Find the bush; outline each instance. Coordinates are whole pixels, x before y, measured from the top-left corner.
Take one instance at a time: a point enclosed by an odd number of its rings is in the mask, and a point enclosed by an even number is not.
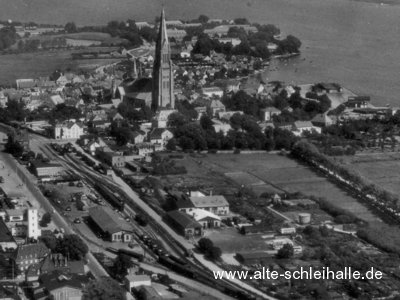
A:
[[[291,258],[294,254],[294,250],[292,245],[288,243],[284,245],[283,246],[283,247],[278,250],[276,257],[279,259],[286,259]]]
[[[51,217],[50,213],[46,212],[42,217],[42,218],[39,223],[40,226],[43,227],[47,227],[48,225],[51,221]]]

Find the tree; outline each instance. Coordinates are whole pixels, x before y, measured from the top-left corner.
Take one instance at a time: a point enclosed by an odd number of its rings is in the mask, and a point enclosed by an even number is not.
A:
[[[201,15],[198,17],[198,21],[203,24],[207,23],[209,19],[209,17],[205,15]]]
[[[40,238],[43,243],[53,252],[55,252],[57,248],[58,244],[58,242],[57,238],[53,235],[45,235],[47,236],[43,236]]]
[[[169,140],[168,141],[166,147],[167,150],[171,151],[175,151],[176,149],[176,140],[177,139],[173,138]]]
[[[171,127],[179,127],[185,125],[188,121],[186,117],[182,114],[178,112],[173,112],[175,113],[170,114],[168,118],[168,126]]]
[[[201,252],[205,253],[206,252],[214,246],[212,241],[208,238],[201,238],[198,242],[198,246]]]
[[[68,33],[73,33],[77,32],[77,28],[75,23],[73,22],[69,22],[65,25],[64,30]]]
[[[88,248],[87,246],[79,236],[75,234],[71,234],[69,235],[65,235],[63,239],[60,242],[58,249],[63,255],[68,257],[72,260],[79,260],[83,258],[88,252]]]
[[[221,257],[222,253],[221,249],[218,247],[212,246],[206,253],[206,257],[212,260],[217,260]]]
[[[109,277],[102,277],[92,281],[84,287],[82,299],[85,300],[126,300],[126,291],[119,285],[117,281]]]
[[[5,152],[9,153],[15,157],[21,157],[23,153],[24,149],[22,145],[17,141],[15,140],[13,135],[8,135],[8,139],[6,144],[5,145]]]
[[[128,274],[128,269],[132,268],[133,267],[133,263],[130,257],[124,254],[119,253],[113,264],[112,269],[112,273],[114,278],[121,280]]]
[[[276,256],[279,259],[286,259],[292,257],[294,254],[294,250],[292,245],[288,243],[286,244],[284,244],[282,248],[279,249]]]
[[[51,214],[47,212],[42,216],[42,218],[39,224],[42,227],[47,227],[48,225],[51,221]]]

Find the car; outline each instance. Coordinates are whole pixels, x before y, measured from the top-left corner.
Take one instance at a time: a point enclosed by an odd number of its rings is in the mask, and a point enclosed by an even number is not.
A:
[[[125,220],[126,222],[130,222],[130,218],[128,217],[126,217]]]
[[[64,209],[67,211],[71,211],[71,207],[69,206]]]
[[[74,221],[74,223],[79,224],[81,223],[81,220],[78,218],[77,217]]]
[[[84,186],[82,182],[80,182],[82,181],[78,182],[76,186],[79,187],[83,187]]]

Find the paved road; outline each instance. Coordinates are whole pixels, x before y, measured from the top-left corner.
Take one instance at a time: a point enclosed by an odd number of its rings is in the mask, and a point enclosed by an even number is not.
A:
[[[5,159],[3,160],[6,165],[10,168],[10,171],[15,171],[16,173],[25,184],[28,189],[44,209],[52,214],[52,219],[56,226],[60,228],[64,229],[66,234],[76,234],[71,227],[54,208],[47,198],[43,196],[36,184],[37,181],[35,177],[31,174],[22,166],[17,163],[13,157],[7,154],[2,154]],[[90,252],[85,256],[88,262],[88,266],[92,272],[95,277],[108,276],[107,272],[104,269],[98,262]]]

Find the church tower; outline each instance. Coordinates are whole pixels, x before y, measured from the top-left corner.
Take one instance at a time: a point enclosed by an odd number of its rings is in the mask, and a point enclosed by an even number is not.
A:
[[[164,10],[162,10],[158,35],[157,39],[153,69],[153,78],[152,101],[152,110],[155,111],[165,108],[170,109],[174,109],[175,101],[173,87],[174,89],[173,74],[173,68],[171,58],[171,52],[167,34],[166,23],[165,21]]]

